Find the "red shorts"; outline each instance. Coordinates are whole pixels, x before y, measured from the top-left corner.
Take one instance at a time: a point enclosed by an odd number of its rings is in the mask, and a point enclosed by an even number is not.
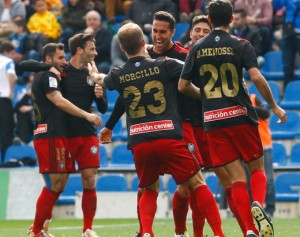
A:
[[[79,170],[87,168],[94,168],[92,167],[99,168],[100,166],[100,160],[99,145],[98,140],[96,136],[90,136],[86,137],[76,137],[68,138],[68,144],[71,157],[71,159],[77,162],[78,168]]]
[[[211,157],[213,167],[222,166],[231,162],[237,159],[241,159],[247,162],[257,159],[263,156],[263,147],[260,138],[257,125],[243,124],[241,125],[233,126],[209,131],[206,133],[209,145],[209,149]]]
[[[67,139],[60,137],[53,138],[49,138],[39,139],[33,141],[38,160],[40,173],[62,173],[69,172],[67,173],[76,172],[74,163],[69,156],[67,144]]]
[[[194,133],[196,142],[199,149],[201,155],[204,168],[210,168],[212,167],[212,163],[210,155],[208,143],[206,135],[206,132],[205,132],[203,127],[201,126],[193,126]]]
[[[176,183],[179,184],[183,183],[196,174],[200,169],[200,167],[197,160],[187,147],[187,146],[183,140],[169,139],[160,139],[151,141],[140,143],[132,147],[132,151],[134,158],[136,169],[137,174],[140,180],[139,187],[143,188],[153,183],[158,180],[162,170],[168,170],[173,177]]]
[[[183,132],[183,138],[184,140],[187,144],[189,149],[197,159],[200,165],[201,165],[202,167],[203,163],[200,151],[199,150],[198,143],[197,143],[194,131],[194,126],[190,123],[184,121],[182,122]]]

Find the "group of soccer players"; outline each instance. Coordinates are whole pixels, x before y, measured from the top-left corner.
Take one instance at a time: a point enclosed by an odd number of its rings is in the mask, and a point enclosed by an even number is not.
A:
[[[156,202],[159,188],[159,175],[166,173],[171,174],[178,186],[173,198],[173,212],[175,227],[175,236],[187,237],[186,216],[190,204],[192,211],[194,237],[204,237],[203,228],[206,219],[212,229],[215,236],[224,237],[217,204],[200,171],[201,167],[212,168],[219,178],[226,191],[227,201],[238,222],[245,237],[274,237],[272,222],[263,209],[266,190],[266,178],[263,166],[263,151],[257,128],[258,120],[243,81],[242,69],[246,67],[252,80],[282,123],[287,119],[284,111],[275,102],[266,81],[258,70],[256,58],[253,48],[248,41],[230,36],[227,32],[232,19],[232,6],[229,0],[213,0],[208,4],[209,17],[199,16],[194,18],[191,30],[192,45],[190,50],[172,41],[175,30],[175,20],[171,14],[161,11],[154,15],[152,32],[153,46],[146,46],[141,28],[132,22],[121,27],[117,33],[121,49],[126,53],[128,60],[123,66],[113,68],[107,76],[98,72],[93,60],[96,54],[93,37],[83,34],[75,35],[70,41],[69,46],[72,57],[68,66],[61,70],[66,61],[57,59],[58,47],[53,53],[45,51],[44,63],[22,62],[25,69],[35,71],[44,71],[36,75],[33,90],[35,97],[35,113],[37,125],[34,143],[37,150],[40,168],[46,184],[38,200],[35,221],[29,232],[31,236],[45,237],[52,236],[47,230],[53,206],[66,184],[69,172],[74,171],[74,161],[77,161],[84,187],[82,207],[84,215],[83,237],[96,237],[97,233],[91,229],[96,207],[95,179],[99,162],[98,143],[92,122],[99,126],[101,122],[88,113],[93,100],[98,100],[98,107],[103,114],[108,105],[102,90],[94,82],[110,90],[117,90],[120,95],[108,124],[100,133],[100,142],[107,143],[111,141],[112,128],[121,115],[126,112],[128,136],[128,148],[132,151],[139,180],[138,203],[137,209],[140,227],[137,237],[154,237],[152,226],[157,206]],[[250,203],[245,173],[241,160],[246,162],[251,174],[250,181],[253,203]],[[51,100],[56,94],[63,95],[68,101],[68,106],[64,106]],[[49,116],[49,110],[58,112],[60,108],[71,115],[61,115],[60,120]],[[65,134],[51,132],[50,128],[56,127],[56,123],[60,123],[61,131],[66,128]],[[48,71],[52,65],[61,72],[61,82],[56,74]],[[46,152],[36,146],[47,147]],[[254,218],[258,224],[258,230],[254,223]],[[141,73],[149,71],[153,73]]]

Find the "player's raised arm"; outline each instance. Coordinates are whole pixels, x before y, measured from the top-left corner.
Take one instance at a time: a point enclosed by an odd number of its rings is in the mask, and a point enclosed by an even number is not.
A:
[[[103,80],[106,75],[107,74],[99,73],[94,61],[93,61],[87,65],[88,67],[90,78],[91,80],[100,85],[103,87],[105,87],[104,81]]]

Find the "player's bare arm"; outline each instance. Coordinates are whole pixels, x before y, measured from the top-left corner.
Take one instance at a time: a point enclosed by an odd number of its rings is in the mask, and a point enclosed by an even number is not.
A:
[[[180,78],[178,84],[178,90],[182,93],[188,96],[190,96],[197,99],[201,99],[200,94],[200,88],[196,87],[190,80],[186,80],[182,78]]]
[[[270,88],[266,80],[257,68],[250,68],[248,72],[251,78],[251,79],[257,88],[260,93],[264,98],[267,102],[274,113],[275,115],[279,117],[278,123],[285,123],[287,120],[286,112],[279,106],[278,105],[275,101]]]
[[[87,64],[89,72],[90,78],[93,81],[103,87],[105,87],[104,81],[103,80],[106,75],[107,74],[99,73],[94,61],[91,61],[93,62]]]
[[[95,114],[89,113],[79,108],[73,104],[69,101],[65,99],[59,91],[54,91],[52,92],[47,94],[47,98],[59,108],[65,112],[72,115],[83,118],[99,127],[102,125],[102,120],[99,116]]]

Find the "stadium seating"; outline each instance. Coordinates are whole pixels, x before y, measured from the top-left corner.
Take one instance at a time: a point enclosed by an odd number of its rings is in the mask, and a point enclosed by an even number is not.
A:
[[[14,108],[16,104],[23,96],[28,90],[29,89],[27,84],[16,83],[14,89],[14,96],[12,101]]]
[[[117,140],[123,141],[127,141],[127,132],[124,128],[123,130],[122,120],[120,118],[117,123],[113,129],[112,140],[113,141],[119,141]],[[99,134],[100,130],[104,127],[108,119],[109,119],[110,113],[106,113],[101,115],[102,121],[102,126],[97,128],[97,134]]]
[[[296,143],[292,145],[290,157],[288,164],[291,165],[296,165],[300,167],[300,143]]]
[[[281,202],[297,202],[299,199],[299,191],[295,190],[292,189],[292,186],[300,186],[300,173],[298,172],[286,172],[288,173],[284,173],[278,174],[278,175],[275,180],[276,201]]]
[[[208,175],[205,179],[207,185],[213,194],[217,201],[219,201],[219,200],[221,196],[221,190],[222,186],[219,182],[219,181],[218,177],[214,174],[209,174],[211,175]]]
[[[277,103],[281,102],[280,101],[280,89],[278,84],[274,81],[268,81],[269,86],[272,92],[274,98]],[[254,84],[251,84],[249,88],[249,94],[256,94],[263,102],[268,108],[269,106],[265,100],[261,95],[258,90]]]
[[[186,22],[180,22],[175,24],[175,29],[176,29],[175,33],[173,37],[173,41],[180,41],[180,38],[189,30],[190,26],[190,24]]]
[[[282,57],[282,52],[280,51],[268,51],[264,56],[265,61],[261,68],[261,72],[267,80],[283,80],[284,78],[283,68]]]
[[[108,111],[112,111],[114,107],[116,101],[119,96],[119,94],[116,90],[110,91],[111,90],[106,90],[107,95],[108,107]]]
[[[170,177],[168,181],[167,182],[166,189],[169,194],[174,194],[175,190],[176,192],[177,186],[177,185],[174,180],[173,177]]]
[[[104,145],[100,145],[99,148],[100,146],[100,161],[101,167],[107,167],[108,165],[108,160],[107,151]]]
[[[81,192],[83,189],[82,187],[81,176],[77,174],[73,175],[70,175],[69,179],[63,192],[60,196],[56,204],[57,205],[71,205],[75,204],[76,194],[77,192]]]
[[[287,163],[287,155],[285,145],[283,143],[273,142],[272,151],[273,162],[273,166],[285,166]]]
[[[283,99],[280,104],[283,109],[300,109],[300,80],[296,80],[298,81],[292,81],[287,84],[284,94]]]
[[[269,125],[271,130],[272,135],[272,139],[277,140],[275,139],[279,140],[294,139],[300,136],[300,117],[299,113],[295,111],[288,110],[286,111],[287,115],[287,122],[280,124],[277,123],[278,119],[278,117],[274,114],[271,116]]]
[[[11,160],[11,159],[15,159],[19,160],[23,158],[32,158],[36,159],[37,158],[36,153],[33,147],[34,146],[26,145],[12,145],[7,148],[4,158],[4,161],[2,162],[7,162]]]
[[[133,167],[134,163],[133,156],[130,150],[127,149],[127,144],[123,143],[125,144],[120,144],[115,146],[112,150],[111,159],[109,164],[110,166],[115,165],[119,166],[122,165],[132,165]]]
[[[138,176],[136,176],[132,179],[131,186],[130,190],[133,191],[138,191],[138,186],[139,180]],[[162,178],[160,176],[159,180],[160,178],[159,183],[160,181],[160,191],[164,191],[164,186]]]
[[[107,175],[104,175],[99,177],[97,181],[96,188],[97,191],[100,192],[124,192],[128,190],[127,181],[124,175],[122,174],[111,174]]]

